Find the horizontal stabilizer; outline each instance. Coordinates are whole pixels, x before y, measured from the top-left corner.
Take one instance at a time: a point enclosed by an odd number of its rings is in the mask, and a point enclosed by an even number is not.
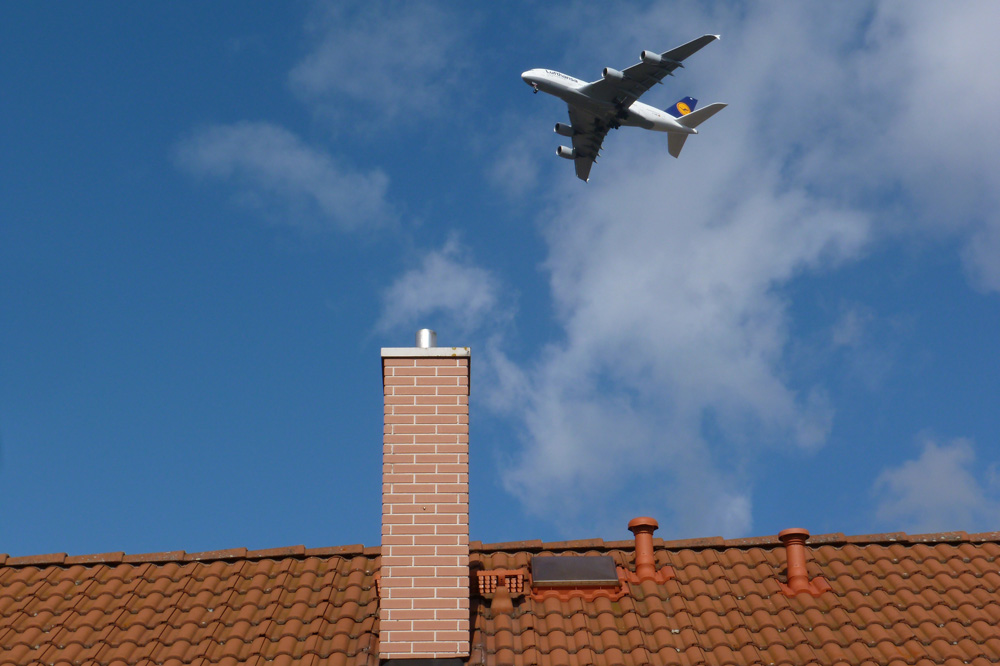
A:
[[[677,123],[689,128],[695,128],[709,118],[727,106],[725,103],[714,103],[699,109],[695,110],[677,119]]]

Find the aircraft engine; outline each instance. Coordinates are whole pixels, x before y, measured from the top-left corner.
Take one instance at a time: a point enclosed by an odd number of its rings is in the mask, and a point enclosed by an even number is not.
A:
[[[640,55],[640,58],[642,62],[649,64],[657,65],[661,63],[663,59],[662,58],[659,53],[651,51],[643,50]]]
[[[617,81],[622,81],[624,78],[624,74],[620,71],[607,67],[603,69],[603,76],[605,79],[609,79]]]
[[[576,155],[576,150],[573,148],[569,148],[565,146],[558,146],[556,153],[559,156],[568,159],[575,159]]]
[[[572,126],[561,123],[556,123],[554,130],[559,135],[567,137],[571,137],[575,134]]]

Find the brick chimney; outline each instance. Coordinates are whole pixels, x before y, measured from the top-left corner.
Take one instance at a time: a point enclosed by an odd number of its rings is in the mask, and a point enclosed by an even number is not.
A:
[[[382,348],[384,406],[382,539],[381,544],[379,659],[383,660],[424,659],[455,659],[469,656],[469,638],[468,413],[470,350],[466,347],[437,347],[434,332],[424,329],[417,333],[417,348]]]

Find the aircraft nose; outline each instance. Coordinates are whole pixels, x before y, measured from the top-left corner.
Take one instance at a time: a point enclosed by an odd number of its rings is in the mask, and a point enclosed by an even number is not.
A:
[[[534,83],[532,79],[532,70],[529,70],[522,73],[521,77],[524,82],[530,85]]]

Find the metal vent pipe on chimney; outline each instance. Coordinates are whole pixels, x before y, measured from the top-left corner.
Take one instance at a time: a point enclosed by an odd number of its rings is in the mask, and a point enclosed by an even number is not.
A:
[[[437,347],[437,335],[435,331],[427,328],[416,331],[416,347],[425,349]]]

